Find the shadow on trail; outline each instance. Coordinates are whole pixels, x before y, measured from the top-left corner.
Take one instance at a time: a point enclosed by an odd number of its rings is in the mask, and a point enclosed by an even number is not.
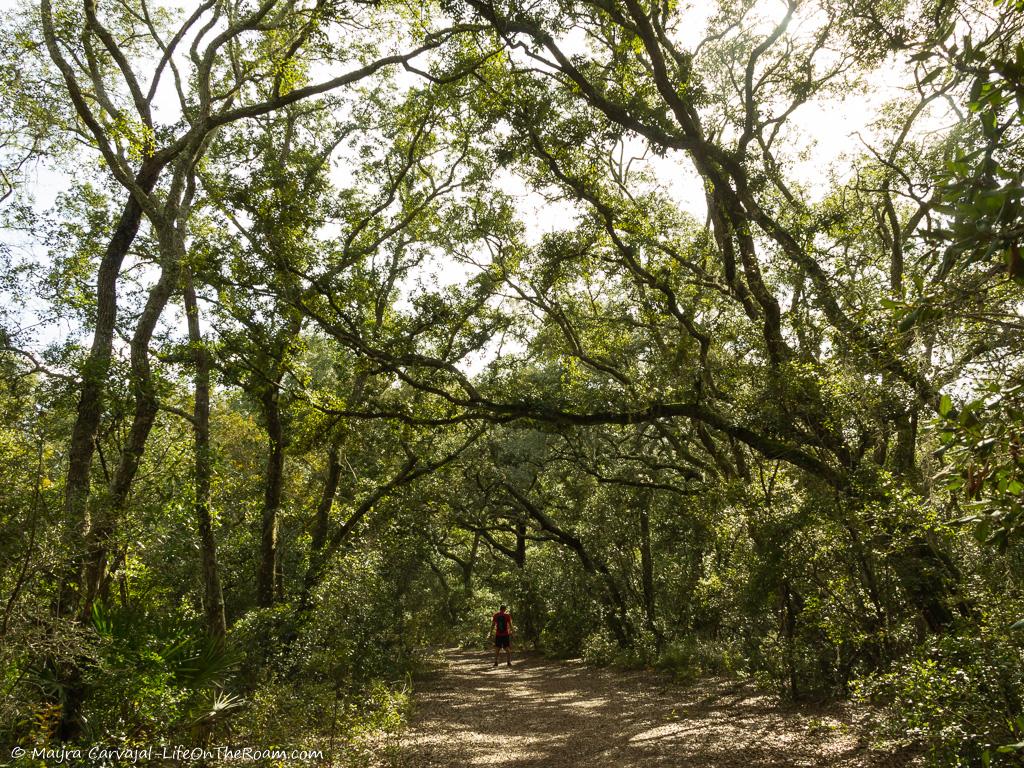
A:
[[[678,766],[708,768],[764,768],[768,766],[891,767],[913,765],[908,759],[869,752],[859,740],[847,712],[840,707],[781,707],[772,698],[733,681],[705,681],[691,688],[668,687],[662,679],[647,673],[597,670],[575,662],[556,662],[534,655],[516,655],[513,667],[491,667],[492,655],[452,649],[446,652],[447,668],[423,681],[417,689],[415,713],[396,765],[406,768],[502,765],[510,768],[644,766]]]

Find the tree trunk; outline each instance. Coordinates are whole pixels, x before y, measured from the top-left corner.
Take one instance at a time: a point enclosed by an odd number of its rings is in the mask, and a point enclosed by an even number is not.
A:
[[[257,604],[262,607],[269,607],[275,602],[275,585],[278,569],[278,513],[282,497],[284,456],[284,436],[277,387],[273,386],[264,395],[262,400],[269,442],[269,452],[265,476],[265,492],[261,523],[260,557],[257,575]]]
[[[896,432],[897,438],[894,458],[894,469],[910,482],[915,483],[919,480],[918,476],[916,458],[917,426],[917,408],[911,411],[901,414],[896,423]]]
[[[645,621],[648,629],[654,636],[658,649],[662,644],[662,637],[657,628],[656,621],[653,569],[653,560],[651,550],[650,523],[649,518],[649,494],[645,494],[646,498],[641,502],[639,514],[641,565],[641,578]]]
[[[142,207],[131,195],[126,203],[99,265],[96,292],[96,320],[91,348],[81,372],[82,378],[76,414],[68,450],[68,467],[65,484],[64,519],[69,529],[72,561],[68,565],[55,608],[55,614],[65,616],[74,612],[79,599],[84,564],[85,542],[90,530],[90,520],[88,508],[91,468],[102,411],[117,315],[117,284],[122,263],[137,234],[142,219]],[[142,165],[136,177],[136,182],[146,194],[155,186],[163,166],[146,162]]]
[[[526,560],[526,520],[520,519],[516,525],[516,544],[514,561],[517,567],[521,570],[525,568]]]
[[[463,581],[463,591],[468,596],[472,591],[472,579],[479,549],[479,544],[481,536],[479,532],[475,532],[473,542],[468,559],[462,567]]]
[[[191,274],[186,271],[184,296],[190,343],[195,353],[195,402],[194,406],[195,488],[195,511],[200,539],[201,565],[204,588],[204,610],[208,632],[221,641],[226,634],[226,624],[223,595],[219,576],[215,541],[209,502],[212,468],[212,456],[209,427],[210,405],[210,360],[200,332],[198,306]]]
[[[782,626],[785,643],[786,662],[789,681],[790,695],[793,701],[797,700],[800,694],[798,683],[798,674],[796,664],[795,644],[796,626],[796,613],[789,578],[783,578],[780,586],[782,609]]]
[[[329,517],[339,482],[341,469],[338,446],[334,444],[329,451],[327,473],[323,491],[317,510],[312,532],[311,543],[312,552],[321,552],[326,541],[329,524]]]
[[[106,576],[109,541],[115,531],[144,452],[145,446],[158,412],[158,402],[153,384],[149,359],[149,345],[157,323],[180,277],[180,264],[177,247],[170,245],[165,250],[164,266],[159,279],[150,292],[144,309],[137,324],[131,343],[131,363],[135,409],[131,428],[108,491],[108,503],[86,535],[87,554],[84,582],[84,597],[81,607],[81,615],[85,621],[90,616],[93,604]]]

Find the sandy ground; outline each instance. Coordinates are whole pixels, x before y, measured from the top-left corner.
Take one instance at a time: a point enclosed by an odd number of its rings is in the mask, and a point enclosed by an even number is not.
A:
[[[704,681],[692,687],[669,685],[665,678],[651,673],[598,670],[576,662],[556,662],[534,655],[516,655],[512,667],[492,667],[493,656],[480,652],[447,650],[437,672],[418,682],[413,718],[389,764],[409,768],[501,765],[509,768],[642,766],[674,766],[699,768],[760,768],[767,766],[893,767],[914,765],[909,758],[867,750],[848,711],[840,706],[819,707],[784,706],[746,684],[733,681]]]

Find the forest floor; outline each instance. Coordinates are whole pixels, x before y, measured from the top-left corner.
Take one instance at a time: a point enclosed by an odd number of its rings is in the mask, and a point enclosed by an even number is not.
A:
[[[501,765],[507,768],[655,766],[706,768],[761,768],[769,766],[821,766],[851,768],[911,766],[917,764],[908,755],[884,754],[867,747],[852,709],[841,705],[787,706],[744,681],[715,679],[683,687],[654,672],[596,669],[577,661],[557,662],[535,654],[514,654],[513,666],[491,667],[493,657],[488,652],[445,650],[434,671],[418,681],[411,724],[389,756],[388,765],[405,768]]]

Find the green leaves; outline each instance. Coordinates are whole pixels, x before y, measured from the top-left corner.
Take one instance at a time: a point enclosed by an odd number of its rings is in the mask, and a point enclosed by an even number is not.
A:
[[[1021,130],[1024,120],[1024,50],[1019,41],[995,32],[978,43],[965,36],[961,50],[949,54],[951,58],[946,66],[955,78],[961,72],[970,72],[972,76],[967,106],[975,121],[973,130],[965,131],[963,143],[951,147],[955,155],[947,160],[947,175],[939,179],[940,196],[934,209],[950,218],[949,227],[932,228],[925,237],[945,250],[939,280],[974,263],[988,263],[1002,255],[1007,261],[1007,275],[1019,282],[1019,269],[1012,262],[1012,248],[1018,247],[1021,223],[1024,219],[1019,153],[1024,137]],[[939,64],[922,83],[931,81],[931,77],[942,70]],[[1012,28],[1012,16],[1006,16],[1007,31]]]
[[[953,407],[951,397],[944,393],[941,397],[939,407],[939,412],[940,416],[945,417],[951,413]]]
[[[979,542],[1005,550],[1024,528],[1024,399],[1024,385],[993,382],[986,386],[986,393],[967,402],[957,412],[945,394],[940,402],[940,417],[936,423],[943,446],[939,454],[947,467],[944,480],[946,488],[956,497],[962,498],[964,506],[973,513],[958,522],[973,524]]]

